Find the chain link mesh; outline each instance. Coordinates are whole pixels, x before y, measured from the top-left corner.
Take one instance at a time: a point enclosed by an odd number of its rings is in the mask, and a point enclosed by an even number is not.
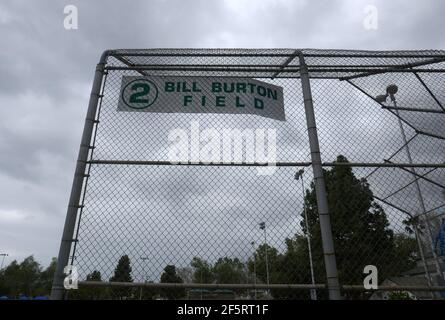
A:
[[[298,51],[291,49],[264,50],[230,49],[178,49],[172,50],[153,49],[149,50],[114,50],[107,62],[92,152],[77,224],[72,263],[77,266],[81,280],[113,281],[123,255],[128,257],[131,270],[128,281],[162,283],[170,282],[224,284],[311,284],[311,262],[315,284],[325,284],[326,278],[312,171],[310,166],[298,166],[311,161],[299,71]],[[444,255],[440,250],[441,219],[444,215],[445,85],[443,74],[445,51],[409,51],[379,52],[306,49],[302,51],[308,64],[331,218],[340,284],[345,285],[363,285],[365,265],[375,265],[379,272],[379,283],[385,285],[443,285]],[[116,111],[123,75],[150,76],[160,75],[249,77],[283,87],[286,118],[283,122],[251,115],[141,113]],[[201,129],[212,128],[221,134],[224,129],[276,129],[277,163],[295,163],[295,166],[278,166],[272,175],[260,176],[255,166],[222,166],[166,165],[156,162],[168,162],[169,132],[179,128],[188,131],[192,122],[198,123]],[[249,298],[310,299],[310,289],[240,289],[92,288],[69,294],[73,298],[221,298]],[[346,291],[342,294],[348,298],[388,298],[392,294]],[[397,84],[396,103],[389,98],[380,102],[376,97],[385,93],[389,84]],[[413,298],[439,298],[441,293],[417,291],[408,295]],[[149,161],[150,165],[122,163],[99,163],[103,161]],[[318,300],[327,298],[326,290],[316,290]],[[305,173],[297,180],[294,175],[302,167]],[[411,161],[420,167],[406,166]]]

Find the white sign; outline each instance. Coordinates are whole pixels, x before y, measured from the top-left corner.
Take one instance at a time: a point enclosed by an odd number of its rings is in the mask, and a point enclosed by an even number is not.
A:
[[[122,81],[118,106],[118,111],[169,113],[207,113],[252,114],[283,121],[285,120],[283,97],[283,88],[265,82],[247,78],[205,77],[152,76],[148,77],[124,76]]]

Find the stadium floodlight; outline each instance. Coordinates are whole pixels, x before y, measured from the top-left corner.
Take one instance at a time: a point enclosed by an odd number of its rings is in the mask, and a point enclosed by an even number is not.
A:
[[[257,298],[257,292],[256,283],[257,285],[256,278],[256,258],[255,247],[255,243],[253,240],[251,243],[253,250],[253,282],[255,287],[254,289],[254,293],[255,301]]]
[[[386,102],[388,95],[384,94],[382,95],[380,95],[376,96],[375,100],[380,103],[382,103]]]
[[[388,95],[394,103],[395,99],[395,95],[398,91],[398,86],[394,84],[391,84],[387,86],[386,90],[386,94],[377,95],[375,98],[376,101],[380,103],[384,103],[387,101]]]
[[[426,215],[427,211],[422,194],[417,176],[416,169],[413,167],[411,170],[413,177],[413,181],[415,186],[418,199],[421,209],[422,215],[424,215],[424,218],[427,228],[426,228],[430,239],[429,240],[431,248],[433,258],[433,262],[436,268],[436,272],[444,278],[445,278],[444,274],[441,269],[439,260],[435,251],[433,240],[433,235],[431,226],[428,218]],[[399,127],[401,132],[402,140],[404,144],[404,148],[408,159],[409,164],[412,166],[413,162],[409,145],[409,142],[406,136],[405,130],[400,116],[395,95],[398,91],[398,86],[395,84],[391,84],[386,87],[386,97],[390,96],[398,121]],[[424,260],[424,265],[425,271],[427,275],[429,274],[427,265]],[[422,257],[423,253],[423,250],[420,244],[419,249]]]
[[[398,89],[397,85],[393,84],[389,85],[388,85],[386,89],[387,95],[387,96],[389,95],[391,99],[391,101],[395,101],[395,95],[398,91]]]
[[[3,257],[0,269],[1,271],[3,268],[3,264],[6,257],[7,256],[9,255],[6,253],[0,253],[0,256],[4,256]]]
[[[269,272],[268,257],[267,238],[266,227],[266,223],[264,222],[260,222],[259,225],[261,230],[264,230],[264,235],[265,253],[266,272],[267,285],[271,284],[270,283]],[[269,288],[267,291],[269,296]]]

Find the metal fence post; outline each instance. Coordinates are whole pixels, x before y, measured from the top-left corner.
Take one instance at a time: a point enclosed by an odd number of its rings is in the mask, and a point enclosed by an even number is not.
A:
[[[308,133],[311,153],[312,166],[314,177],[316,195],[322,241],[322,245],[326,271],[327,284],[329,295],[329,299],[334,300],[340,300],[341,298],[337,267],[336,261],[328,206],[326,189],[322,166],[315,118],[308,69],[302,51],[299,55],[301,81],[303,94]]]
[[[79,201],[81,196],[86,166],[90,149],[90,144],[95,122],[95,118],[101,89],[105,66],[109,51],[105,51],[102,55],[96,69],[86,117],[80,145],[76,167],[72,185],[66,217],[56,267],[51,293],[51,300],[59,300],[63,299],[64,293],[64,288],[63,284],[64,278],[64,268],[68,265],[71,246],[74,240],[73,237],[79,206]]]

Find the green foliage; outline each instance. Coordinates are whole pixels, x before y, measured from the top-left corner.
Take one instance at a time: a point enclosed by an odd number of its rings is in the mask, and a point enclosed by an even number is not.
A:
[[[119,260],[117,265],[114,271],[114,275],[110,278],[109,282],[133,282],[131,274],[132,270],[130,260],[127,255],[123,255]],[[128,299],[132,297],[133,292],[132,288],[126,288],[121,287],[117,288],[112,288],[111,293],[115,299]]]
[[[324,171],[340,284],[361,284],[363,280],[363,269],[365,265],[376,265],[380,282],[391,276],[398,276],[405,271],[414,267],[418,258],[416,240],[412,235],[418,223],[414,218],[404,221],[407,234],[394,233],[390,228],[386,213],[374,200],[373,194],[367,181],[356,177],[350,166],[342,165]],[[314,182],[305,193],[304,201],[307,210],[308,226],[306,225],[303,211],[301,225],[303,232],[285,240],[286,250],[280,254],[277,249],[267,244],[261,244],[246,264],[237,258],[221,257],[213,265],[198,257],[194,257],[189,265],[193,268],[180,268],[178,271],[174,265],[167,265],[161,276],[161,283],[181,283],[185,282],[204,283],[240,283],[253,282],[252,276],[255,269],[257,283],[267,283],[266,260],[267,253],[270,283],[311,283],[308,250],[308,236],[310,236],[315,278],[316,283],[326,283],[321,235]],[[56,264],[55,258],[44,271],[31,255],[19,263],[13,260],[7,267],[0,271],[0,295],[18,296],[19,294],[34,295],[49,295]],[[95,287],[84,287],[76,291],[70,291],[70,297],[75,299],[136,298],[141,294],[143,299],[152,299],[159,291],[164,298],[177,299],[185,297],[185,290],[176,288],[157,290],[145,288],[141,290],[129,288],[118,288],[106,289]],[[125,254],[119,260],[110,281],[115,282],[132,282],[130,258]],[[274,298],[309,298],[309,290],[270,290]],[[100,272],[95,270],[85,278],[89,281],[103,281]],[[338,156],[336,162],[349,163],[345,156]],[[390,298],[403,299],[407,297],[394,292]],[[318,294],[321,299],[326,292],[322,289]]]
[[[39,295],[44,295],[49,296],[51,291],[52,283],[56,266],[56,258],[53,258],[48,267],[42,271],[40,264],[36,261],[32,255],[27,257],[20,263],[15,260],[13,261],[6,267],[0,271],[0,295],[6,295],[12,298],[17,297],[22,294],[31,297]]]
[[[267,244],[261,244],[254,253],[254,257],[249,258],[247,264],[249,272],[253,274],[254,268],[254,262],[256,269],[256,278],[262,282],[267,284],[266,252],[267,249],[267,258],[269,270],[269,276],[271,281],[273,276],[277,271],[279,263],[279,255],[277,249]]]
[[[413,300],[410,295],[406,292],[402,291],[393,291],[388,293],[388,300]]]
[[[164,272],[161,276],[161,283],[183,283],[183,280],[177,275],[176,271],[176,267],[173,265],[168,265],[164,268]],[[185,290],[180,288],[172,288],[174,289],[167,288],[169,289],[164,289],[161,291],[161,295],[166,298],[169,299],[177,299],[181,298],[185,296]]]
[[[57,260],[56,258],[52,258],[52,259],[49,265],[46,269],[41,272],[38,278],[38,283],[36,293],[38,295],[50,295],[53,280],[55,271],[56,270]]]
[[[214,280],[214,276],[211,265],[208,262],[197,257],[194,257],[190,265],[191,265],[193,269],[193,282],[196,283],[212,283]]]
[[[247,277],[246,276],[245,267],[243,263],[237,258],[232,259],[232,258],[225,257],[217,260],[213,267],[213,272],[217,283],[245,283]]]
[[[324,170],[330,216],[340,282],[344,284],[361,284],[363,280],[363,269],[365,265],[373,265],[377,266],[381,280],[393,275],[397,275],[413,267],[415,262],[416,240],[404,234],[396,234],[389,228],[389,224],[386,214],[381,206],[374,202],[373,195],[369,185],[365,179],[359,179],[353,174],[351,166],[336,166],[329,170]],[[297,235],[292,239],[286,239],[287,250],[279,264],[282,276],[281,280],[290,283],[310,283],[310,277],[307,237],[310,233],[316,283],[325,283],[325,274],[321,235],[314,183],[311,183],[310,190],[306,190],[305,203],[307,209],[308,223],[307,227],[304,218],[304,212],[301,213],[302,220],[301,225],[304,235]],[[336,162],[346,163],[349,161],[343,156],[338,156]]]

